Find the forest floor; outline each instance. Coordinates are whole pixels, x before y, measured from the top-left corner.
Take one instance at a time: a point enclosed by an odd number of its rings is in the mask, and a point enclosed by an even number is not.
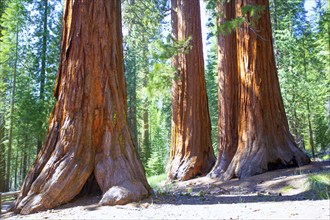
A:
[[[3,215],[2,218],[9,219],[119,219],[325,219],[330,220],[330,161],[327,162],[314,162],[309,165],[298,168],[283,169],[269,172],[241,180],[236,179],[226,182],[203,177],[183,182],[169,183],[160,183],[154,196],[139,203],[132,203],[127,205],[110,207],[108,206],[98,206],[97,204],[102,196],[84,197],[54,209],[29,215],[16,215],[10,212]]]

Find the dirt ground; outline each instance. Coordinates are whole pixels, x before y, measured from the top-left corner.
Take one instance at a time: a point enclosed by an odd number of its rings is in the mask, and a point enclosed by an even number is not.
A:
[[[325,219],[330,220],[330,202],[329,197],[320,200],[319,191],[311,190],[309,182],[309,176],[320,173],[330,173],[330,162],[315,162],[311,164],[300,168],[285,169],[269,172],[259,175],[241,180],[235,179],[228,182],[223,182],[205,177],[194,179],[189,181],[172,183],[160,183],[160,188],[155,195],[139,203],[132,203],[127,205],[110,207],[108,206],[98,206],[97,204],[102,196],[84,197],[54,209],[30,215],[16,215],[11,212],[3,214],[0,218],[7,219]],[[324,188],[320,188],[320,193],[330,195],[329,188],[325,184]]]

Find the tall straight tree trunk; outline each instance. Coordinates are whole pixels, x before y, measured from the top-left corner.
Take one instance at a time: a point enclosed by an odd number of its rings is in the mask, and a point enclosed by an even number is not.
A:
[[[309,140],[312,152],[312,156],[314,160],[315,158],[315,147],[313,133],[311,121],[311,113],[310,108],[309,101],[307,101],[307,105],[308,123],[309,136]]]
[[[23,158],[23,162],[21,171],[22,175],[22,180],[24,179],[27,173],[27,162],[28,154],[27,152],[29,151],[28,146],[28,136],[27,132],[24,136],[24,143]]]
[[[130,110],[131,116],[131,122],[130,126],[132,130],[132,133],[134,144],[138,149],[138,140],[137,135],[138,137],[137,122],[137,95],[136,91],[137,87],[137,82],[136,63],[136,58],[134,53],[134,69],[132,73],[132,82],[131,101],[131,112]]]
[[[14,166],[14,190],[16,190],[16,188],[18,185],[18,181],[19,177],[18,173],[19,161],[19,151],[20,150],[16,149],[15,163]]]
[[[12,151],[13,135],[13,126],[15,106],[16,86],[17,67],[18,57],[18,42],[19,38],[18,27],[18,22],[16,25],[16,40],[15,51],[14,66],[13,75],[12,90],[11,99],[10,116],[9,135],[8,151],[7,160],[7,164],[6,183],[6,190],[9,191],[10,189],[11,168]]]
[[[225,172],[233,157],[237,149],[238,135],[238,89],[237,85],[238,81],[237,48],[236,43],[236,31],[232,31],[231,33],[218,33],[218,95],[219,99],[218,104],[219,113],[218,124],[218,155],[216,163],[210,174],[211,177],[219,177]],[[236,17],[235,5],[235,1],[233,0],[229,2],[222,3],[222,0],[217,0],[217,26],[218,28],[226,22],[230,21]]]
[[[172,94],[172,136],[170,158],[168,166],[168,177],[171,179],[186,180],[201,175],[207,174],[211,169],[215,160],[211,142],[211,128],[206,91],[202,45],[201,25],[200,16],[200,7],[199,0],[172,0],[172,28],[173,36],[175,41],[187,41],[191,37],[189,44],[185,52],[181,51],[173,60],[173,64],[177,71],[177,75],[173,81]]]
[[[142,126],[141,149],[142,157],[145,164],[149,159],[151,154],[150,150],[151,150],[150,136],[149,127],[149,100],[147,96],[146,97],[146,92],[144,92],[145,97],[142,98]],[[146,91],[148,86],[148,77],[149,73],[148,66],[148,58],[147,54],[148,46],[147,47],[148,42],[146,38],[144,36],[143,38],[142,59],[143,83],[142,81],[143,90]]]
[[[238,28],[237,35],[238,68],[239,72],[238,85],[239,92],[238,103],[238,132],[239,136],[238,141],[237,150],[223,177],[227,179],[234,177],[242,178],[262,173],[271,170],[308,164],[310,160],[307,155],[297,147],[292,136],[289,131],[289,127],[285,113],[276,70],[272,41],[272,36],[269,11],[269,0],[236,0],[236,12],[237,16],[244,16],[247,21]],[[264,6],[264,10],[257,22],[252,28],[248,23],[253,23],[249,14],[242,15],[242,8],[248,5],[259,5]]]
[[[135,146],[138,147],[137,134],[138,134],[137,127],[137,95],[136,91],[137,85],[136,87],[137,82],[136,71],[136,55],[133,53],[137,52],[131,48],[127,48],[129,56],[133,56],[133,61],[132,65],[127,66],[126,68],[128,80],[130,81],[130,85],[127,88],[129,96],[128,109],[128,120],[130,127],[132,131],[132,136],[134,143]],[[135,44],[133,42],[133,49]]]
[[[132,131],[132,136],[134,143],[134,144],[138,149],[138,140],[137,135],[138,137],[137,122],[137,95],[136,91],[137,87],[137,76],[136,65],[137,67],[136,60],[136,52],[135,48],[137,48],[136,41],[137,40],[133,39],[132,40],[132,47],[128,47],[127,50],[131,57],[132,55],[132,65],[126,66],[126,70],[128,73],[128,77],[130,81],[130,87],[128,87],[129,91],[128,91],[130,98],[130,100],[128,108],[128,119],[130,127]],[[128,26],[128,35],[130,38],[134,38],[132,36],[132,23],[130,22]],[[135,0],[129,0],[129,4],[134,7],[135,5]]]
[[[0,115],[0,192],[4,192],[5,191],[6,181],[6,169],[5,152],[5,146],[4,142],[5,136],[5,118],[3,114],[1,112]]]
[[[99,205],[114,205],[137,201],[148,196],[152,190],[146,181],[145,174],[136,149],[133,143],[126,115],[127,110],[122,43],[121,8],[121,0],[93,0],[81,1],[67,0],[65,3],[60,65],[54,93],[57,100],[50,118],[48,134],[45,143],[25,180],[15,206],[17,212],[26,214],[54,207],[72,200],[78,194],[86,184],[91,184],[86,180],[95,178],[99,187],[104,193]]]
[[[5,152],[5,150],[6,152],[4,140],[5,142],[5,117],[4,108],[3,110],[1,106],[0,111],[0,192],[4,192],[6,189],[6,163],[5,156],[6,158]],[[2,107],[5,102],[5,97],[4,92],[1,88],[0,93],[0,103]],[[5,6],[5,2],[1,0],[0,5],[0,17],[2,17],[2,13],[4,12]],[[2,64],[0,64],[0,83],[3,83],[2,68]],[[0,23],[0,40],[1,42],[2,34],[2,30],[3,28]]]
[[[41,63],[40,82],[39,94],[39,98],[41,105],[42,108],[44,108],[44,101],[45,91],[46,71],[46,67],[47,47],[47,39],[48,9],[48,0],[44,0],[44,7],[43,26],[42,46]],[[43,128],[42,127],[43,122],[41,121],[40,120],[39,130],[40,134],[39,132],[37,143],[37,152],[38,154],[42,146],[42,141],[43,137],[42,133]]]

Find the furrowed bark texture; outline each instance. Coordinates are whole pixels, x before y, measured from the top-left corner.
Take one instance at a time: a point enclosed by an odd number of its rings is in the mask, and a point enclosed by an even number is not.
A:
[[[186,41],[190,37],[192,38],[187,48],[185,48],[186,52],[181,52],[173,60],[173,66],[177,68],[177,73],[174,80],[172,90],[172,139],[170,157],[168,168],[168,177],[171,179],[186,180],[201,175],[207,174],[213,166],[215,160],[211,142],[211,130],[206,91],[203,57],[199,0],[172,0],[172,34],[174,39],[180,41]]]
[[[17,212],[25,214],[52,208],[69,201],[79,194],[89,178],[94,176],[103,194],[100,204],[110,205],[121,204],[139,200],[149,195],[151,190],[146,180],[143,168],[132,140],[126,116],[127,107],[123,61],[120,0],[74,0],[67,0],[65,3],[60,65],[54,92],[57,101],[49,121],[49,128],[47,137],[44,145],[24,182],[15,207]]]
[[[233,157],[237,149],[238,133],[237,129],[238,125],[238,75],[237,54],[236,35],[236,31],[232,31],[231,33],[218,33],[218,45],[217,49],[218,57],[218,95],[219,99],[218,104],[219,113],[218,124],[219,131],[218,136],[218,155],[216,163],[210,174],[211,177],[219,177],[225,172]],[[218,28],[226,22],[230,21],[236,17],[235,5],[235,1],[233,0],[229,2],[221,3],[223,1],[219,0],[217,2],[217,26]]]
[[[249,26],[245,23],[237,29],[237,33],[238,75],[238,103],[238,138],[237,151],[223,176],[226,179],[234,177],[242,178],[262,173],[267,171],[281,168],[305,165],[310,162],[309,157],[298,148],[289,130],[279,86],[274,57],[271,31],[269,9],[269,0],[236,0],[236,10],[237,16],[243,16],[253,26]],[[249,14],[242,15],[242,7],[249,5],[261,5],[265,7],[263,12],[257,23],[253,22]]]

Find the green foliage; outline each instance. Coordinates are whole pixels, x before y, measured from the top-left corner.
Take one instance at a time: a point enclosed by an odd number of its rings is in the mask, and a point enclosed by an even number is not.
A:
[[[153,151],[151,154],[151,156],[147,163],[146,170],[147,174],[152,176],[155,175],[159,175],[165,172],[163,161],[163,155],[161,155],[161,153],[157,151]]]
[[[160,190],[159,183],[160,183],[166,180],[167,176],[164,172],[163,174],[151,176],[147,177],[147,180],[149,184],[154,190],[158,191]]]
[[[330,145],[329,132],[329,127],[330,123],[328,103],[330,91],[329,66],[329,45],[327,40],[329,36],[326,31],[322,32],[328,27],[321,20],[327,20],[327,13],[330,9],[326,9],[324,4],[317,4],[311,17],[307,21],[304,7],[304,1],[295,0],[293,1],[276,1],[276,5],[272,4],[271,9],[272,19],[274,23],[274,38],[275,52],[280,83],[287,116],[291,130],[296,141],[301,148],[311,151],[311,139],[315,143],[316,151],[324,150]],[[309,119],[312,125],[310,130],[308,124]]]
[[[209,39],[211,45],[206,61],[205,77],[206,83],[206,87],[208,99],[208,104],[210,116],[212,132],[212,145],[215,153],[218,149],[218,93],[218,68],[216,46],[216,37]]]
[[[245,20],[243,17],[238,17],[240,18],[233,19],[230,21],[225,22],[220,25],[218,30],[220,34],[227,35],[231,34],[234,29],[235,31],[235,29],[243,24]]]
[[[248,21],[251,26],[254,27],[257,25],[258,21],[263,14],[265,10],[265,6],[263,5],[249,5],[249,4],[247,5],[242,7],[242,14],[247,16],[249,19]]]
[[[310,190],[315,193],[315,195],[314,199],[330,199],[330,173],[324,173],[322,174],[315,174],[309,177],[308,181],[310,185]]]
[[[251,5],[249,4],[242,7],[242,16],[238,16],[235,18],[221,23],[219,27],[218,28],[218,33],[225,35],[228,35],[238,27],[239,27],[244,23],[246,23],[250,28],[254,28],[258,25],[258,21],[264,12],[265,10],[265,6],[261,5]],[[214,2],[210,1],[209,0],[207,8],[214,7]],[[220,13],[216,16],[224,17],[224,15]],[[229,1],[223,1],[222,4],[224,4]]]
[[[16,0],[7,0],[5,9],[0,19],[1,32],[0,39],[0,85],[1,89],[0,108],[0,112],[6,113],[6,131],[5,142],[7,146],[6,154],[8,154],[8,141],[9,137],[8,132],[11,126],[10,120],[11,98],[14,86],[13,79],[13,74],[16,73],[16,80],[14,101],[13,124],[13,138],[11,159],[11,189],[18,189],[26,174],[28,169],[33,162],[37,154],[37,139],[43,140],[47,129],[49,114],[54,102],[53,95],[53,87],[58,65],[61,33],[61,4],[54,0],[48,0],[48,24],[46,32],[47,39],[46,68],[46,74],[44,96],[44,102],[40,102],[40,79],[41,53],[42,37],[44,33],[43,27],[44,21],[44,1]]]
[[[163,30],[169,25],[164,20],[169,11],[168,1],[162,0],[137,0],[133,1],[126,1],[123,5],[123,20],[128,30],[126,35],[124,32],[125,72],[127,84],[128,102],[128,116],[131,127],[137,140],[140,154],[148,175],[164,172],[164,168],[167,161],[168,150],[169,150],[171,114],[170,101],[170,87],[174,71],[170,65],[170,59],[177,48],[186,48],[186,42],[174,44],[173,45],[169,34],[163,36],[162,32],[167,30]],[[145,116],[147,111],[148,116],[147,121]],[[148,124],[146,134],[145,125]],[[147,140],[142,140],[145,138],[148,133]]]

